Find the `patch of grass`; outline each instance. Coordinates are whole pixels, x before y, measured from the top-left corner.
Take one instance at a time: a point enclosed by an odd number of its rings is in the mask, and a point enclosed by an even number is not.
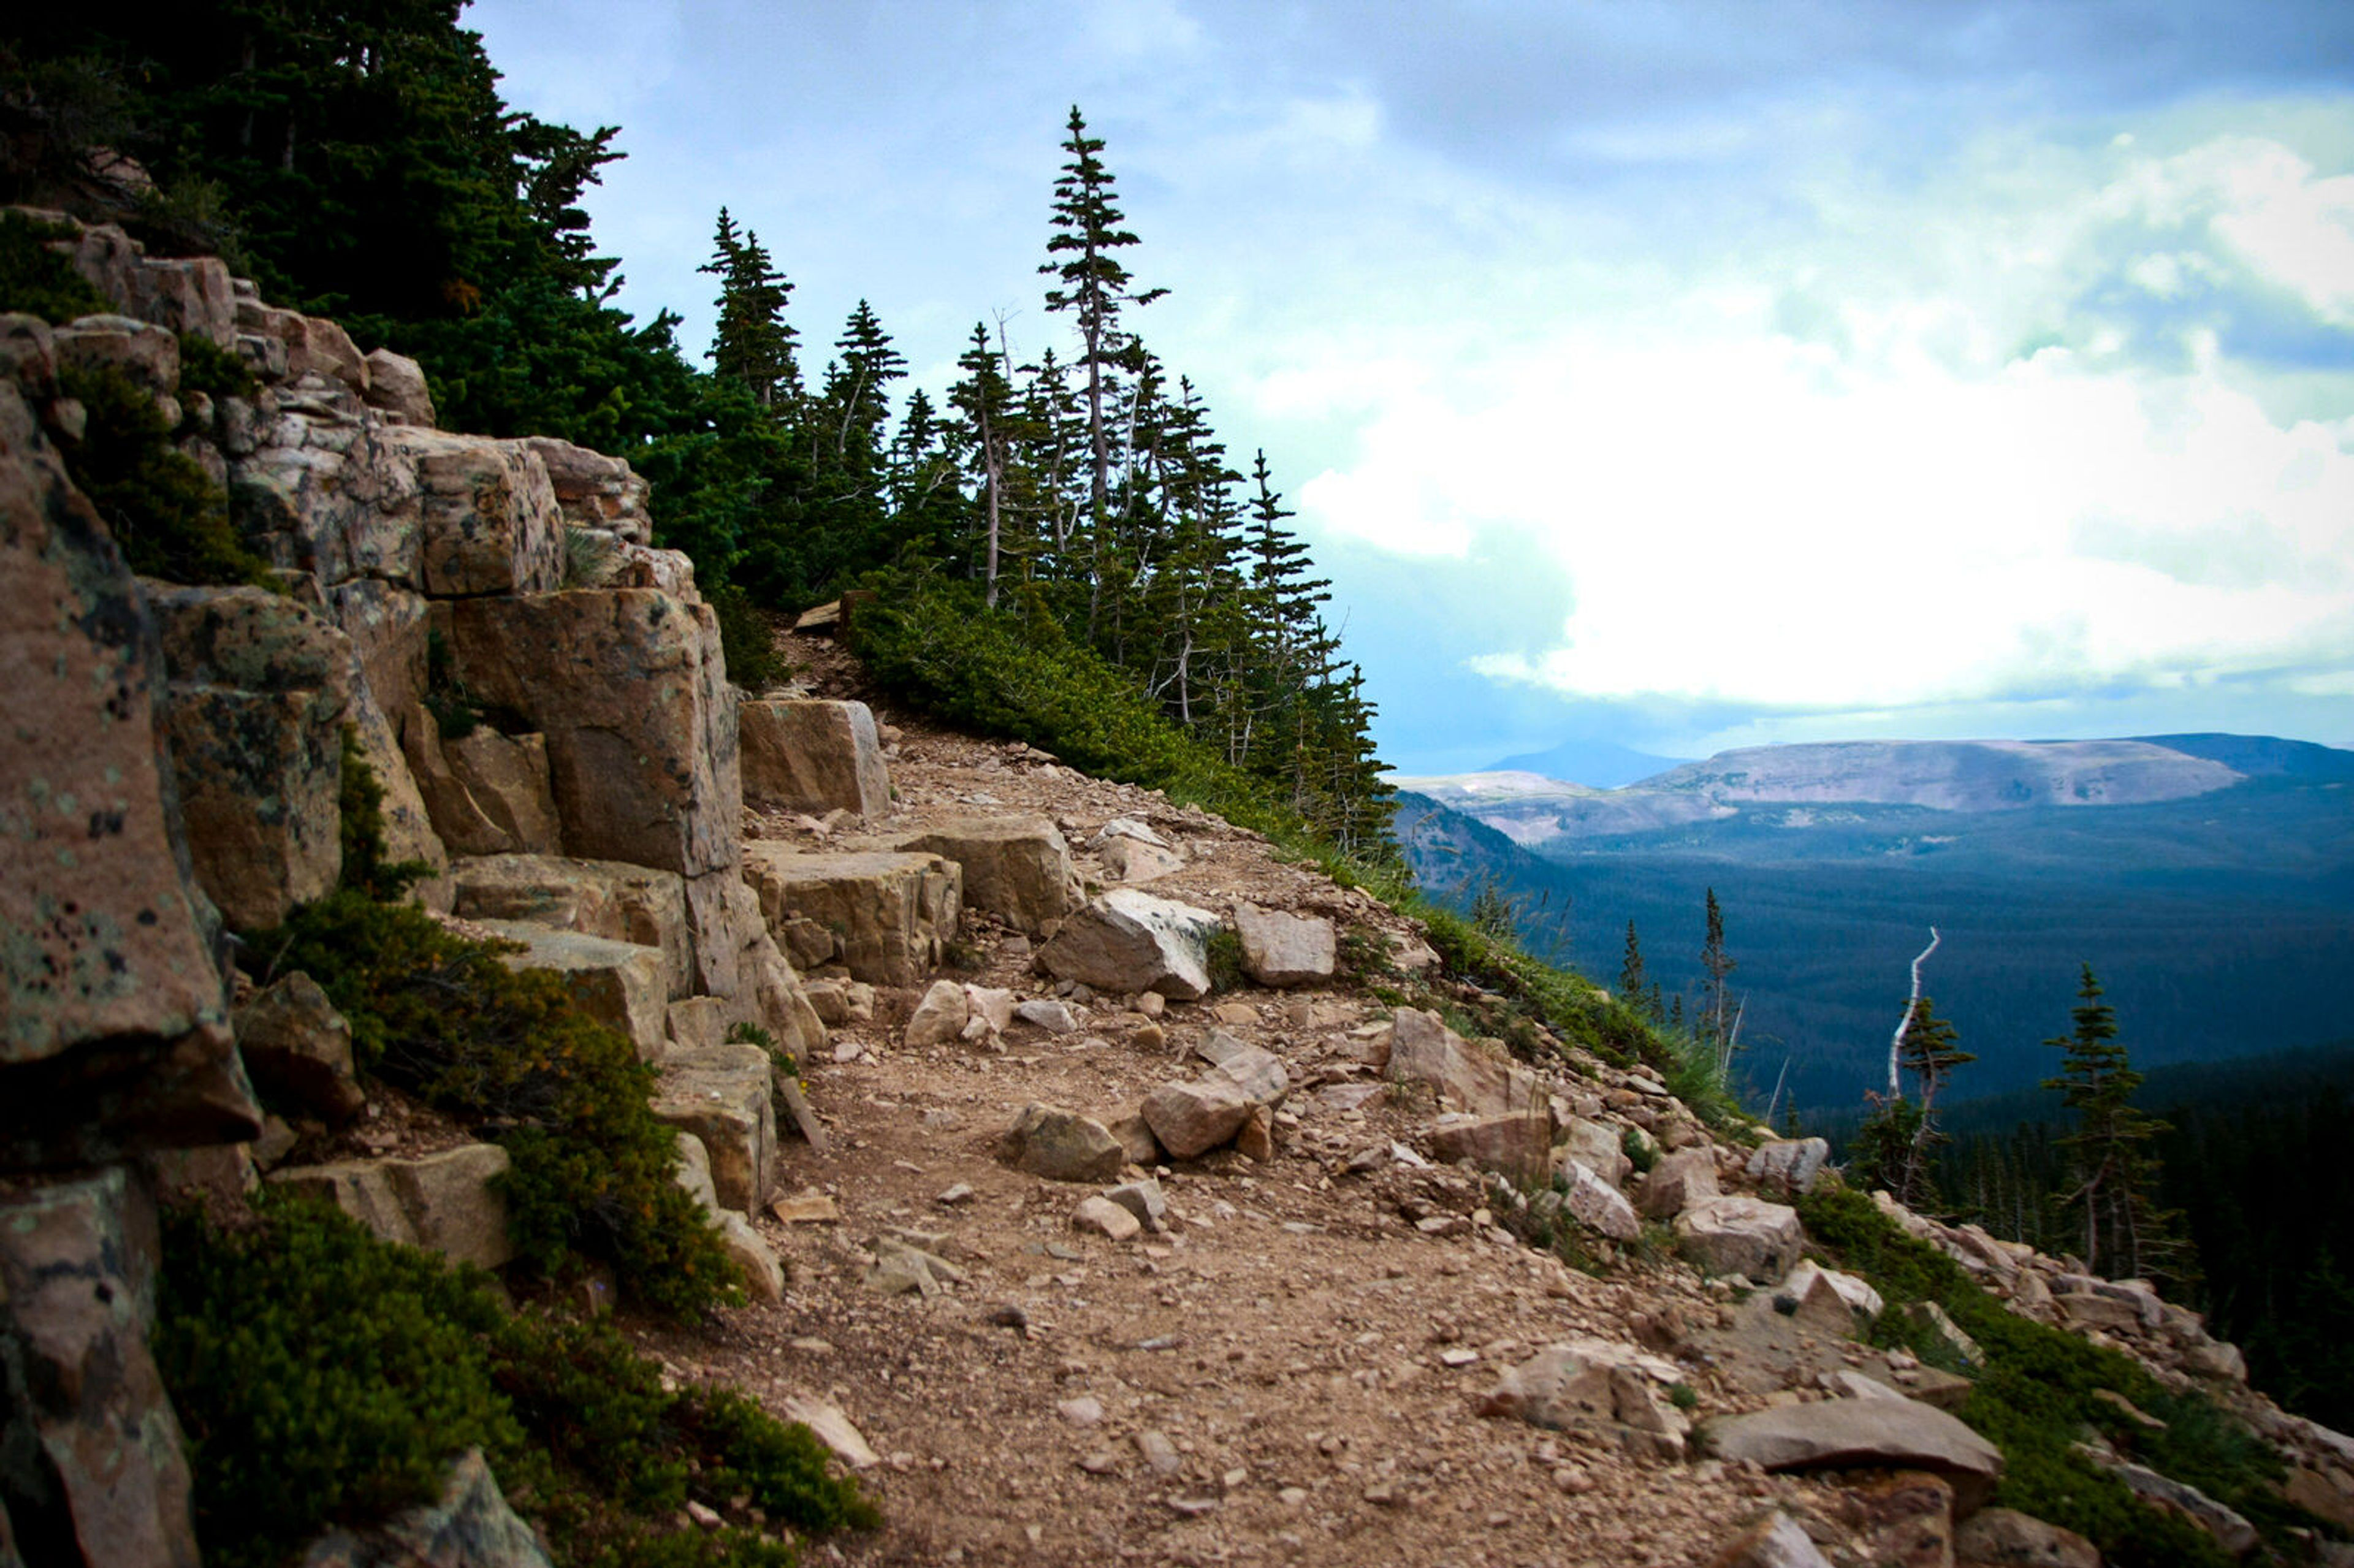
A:
[[[168,1214],[154,1351],[192,1452],[196,1525],[207,1563],[232,1568],[273,1568],[329,1524],[362,1525],[434,1495],[451,1459],[481,1446],[512,1504],[547,1531],[559,1561],[597,1564],[676,1563],[682,1568],[794,1562],[789,1547],[737,1522],[716,1532],[677,1526],[677,1513],[690,1499],[726,1511],[739,1497],[778,1523],[806,1531],[873,1527],[878,1516],[853,1482],[830,1475],[824,1449],[804,1427],[779,1423],[734,1393],[706,1391],[663,1392],[659,1372],[602,1322],[567,1323],[507,1310],[478,1271],[455,1269],[435,1255],[383,1242],[325,1204],[264,1192],[249,1226],[223,1231],[195,1212]]]
[[[76,270],[66,257],[49,249],[46,241],[75,237],[70,226],[40,222],[16,211],[0,213],[0,311],[35,314],[54,325],[112,310],[111,302]]]
[[[1988,1356],[1959,1415],[2004,1451],[2007,1468],[1993,1499],[2087,1535],[2110,1563],[2125,1565],[2221,1565],[2230,1561],[2209,1536],[2185,1520],[2142,1505],[2118,1479],[2073,1451],[2073,1443],[2091,1430],[2153,1468],[2186,1482],[2245,1515],[2278,1546],[2285,1529],[2319,1524],[2280,1499],[2273,1485],[2280,1475],[2277,1459],[2230,1415],[2199,1393],[2170,1393],[2129,1356],[2011,1313],[1940,1250],[1906,1234],[1863,1194],[1831,1180],[1797,1201],[1806,1231],[1844,1268],[1871,1279],[1889,1307],[1872,1325],[1873,1342],[1928,1353],[1924,1330],[1905,1321],[1902,1308],[1921,1300],[1935,1301]],[[2170,1424],[2163,1434],[2147,1433],[2095,1392],[2109,1389]]]
[[[177,450],[154,397],[117,366],[61,369],[61,391],[83,404],[88,418],[81,438],[61,443],[69,473],[102,515],[133,572],[177,584],[277,586],[269,563],[248,548],[230,521],[227,494],[191,460]]]

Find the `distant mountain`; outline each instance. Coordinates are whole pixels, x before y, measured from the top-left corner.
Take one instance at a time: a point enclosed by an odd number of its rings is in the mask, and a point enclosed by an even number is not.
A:
[[[1690,759],[1657,756],[1606,742],[1570,740],[1546,750],[1508,757],[1496,762],[1486,771],[1532,773],[1553,780],[1571,781],[1594,789],[1614,789],[1665,772]]]
[[[1926,985],[1979,1059],[1962,1095],[1996,1095],[2049,1075],[2043,1039],[2066,1031],[2080,961],[2092,961],[2109,991],[2137,1065],[2219,1059],[2343,1036],[2343,975],[2354,972],[2354,754],[2264,736],[2182,736],[2090,742],[1878,742],[1729,752],[1624,789],[1602,791],[1513,770],[1394,781],[1409,792],[1399,836],[1424,885],[1441,898],[1464,898],[1490,877],[1543,919],[1534,938],[1606,984],[1616,974],[1627,921],[1638,922],[1651,972],[1670,995],[1697,987],[1704,894],[1718,894],[1747,1012],[1742,1038],[1769,1085],[1786,1054],[1800,1105],[1851,1107],[1880,1076],[1912,957],[1934,923],[1945,935]]]

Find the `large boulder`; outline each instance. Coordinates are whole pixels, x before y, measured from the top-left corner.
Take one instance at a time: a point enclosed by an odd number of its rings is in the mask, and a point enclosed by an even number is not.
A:
[[[19,1166],[102,1163],[135,1149],[238,1142],[259,1134],[261,1118],[233,1044],[212,906],[196,889],[158,723],[164,667],[154,625],[103,524],[64,471],[14,384],[0,379],[0,664],[14,673],[0,690],[0,1101],[42,1112],[6,1118],[0,1163]]]
[[[1237,901],[1233,913],[1242,951],[1242,968],[1252,980],[1264,986],[1280,988],[1327,983],[1333,978],[1337,959],[1337,942],[1332,922],[1320,916],[1305,916],[1262,909],[1246,901]]]
[[[1805,1237],[1797,1212],[1787,1206],[1743,1196],[1721,1196],[1689,1206],[1675,1217],[1674,1227],[1682,1253],[1698,1266],[1712,1274],[1744,1276],[1763,1285],[1776,1282],[1797,1260]]]
[[[667,1006],[671,989],[665,957],[661,948],[637,945],[519,921],[486,921],[482,923],[499,938],[520,944],[524,950],[504,959],[511,969],[545,970],[556,975],[575,1004],[591,1019],[630,1038],[641,1061],[654,1061],[663,1054],[667,1035]]]
[[[383,1158],[278,1169],[267,1180],[289,1190],[324,1197],[384,1239],[441,1253],[454,1261],[495,1269],[514,1255],[507,1234],[505,1205],[496,1183],[510,1169],[507,1151],[494,1145],[472,1143],[415,1158]]]
[[[1687,1209],[1722,1196],[1712,1148],[1705,1144],[1676,1150],[1660,1158],[1644,1177],[1639,1194],[1639,1207],[1644,1217],[1656,1220],[1671,1220]]]
[[[125,287],[115,302],[128,313],[175,334],[201,337],[222,348],[233,348],[237,334],[235,300],[228,268],[217,258],[160,259],[142,256],[124,279]]]
[[[1684,1416],[1659,1399],[1654,1386],[1662,1370],[1672,1378],[1677,1369],[1632,1347],[1593,1339],[1580,1339],[1549,1346],[1535,1357],[1508,1371],[1478,1407],[1481,1416],[1515,1418],[1545,1428],[1616,1436],[1631,1447],[1665,1457],[1681,1457],[1689,1427]]]
[[[1385,1076],[1395,1082],[1425,1084],[1433,1088],[1444,1103],[1468,1114],[1491,1116],[1528,1110],[1546,1103],[1538,1079],[1497,1051],[1472,1045],[1446,1026],[1435,1013],[1401,1008],[1394,1018]]]
[[[43,1541],[26,1532],[15,1542],[28,1563],[58,1562],[97,1568],[195,1568],[199,1559],[190,1509],[191,1481],[174,1411],[146,1341],[154,1309],[153,1220],[119,1166],[91,1176],[0,1193],[0,1353],[11,1470],[37,1476],[44,1490]],[[14,1556],[0,1513],[0,1555]]]
[[[1542,1110],[1533,1115],[1522,1111],[1492,1116],[1471,1116],[1455,1112],[1440,1116],[1426,1130],[1426,1140],[1433,1157],[1447,1163],[1468,1159],[1481,1168],[1531,1180],[1540,1177],[1546,1169],[1551,1147],[1551,1118]]]
[[[1215,1068],[1189,1082],[1164,1085],[1147,1093],[1140,1107],[1140,1114],[1161,1147],[1178,1159],[1193,1158],[1233,1139],[1251,1117],[1257,1104],[1238,1080]]]
[[[366,1097],[357,1080],[349,1025],[314,980],[298,970],[273,982],[234,1013],[239,1052],[259,1091],[282,1114],[313,1116],[332,1126],[342,1126],[365,1109]]]
[[[367,382],[364,395],[368,405],[394,421],[431,429],[436,423],[436,411],[423,369],[416,360],[380,347],[366,355]]]
[[[1006,1157],[1021,1170],[1053,1180],[1077,1182],[1101,1182],[1117,1181],[1126,1158],[1123,1143],[1099,1121],[1071,1111],[1034,1102],[1023,1107],[1001,1139]]]
[[[1985,1499],[2000,1473],[2003,1461],[1999,1450],[1952,1415],[1913,1399],[1835,1399],[1769,1408],[1712,1421],[1705,1431],[1711,1453],[1726,1460],[1750,1462],[1767,1471],[1876,1468],[1922,1469],[1945,1477],[1954,1487],[1957,1519],[1974,1511]]]
[[[175,779],[198,881],[235,929],[261,930],[280,925],[295,905],[322,896],[335,887],[342,867],[339,802],[342,779],[342,727],[351,707],[355,663],[350,641],[324,617],[293,599],[252,588],[177,588],[158,584],[149,591],[170,676],[165,709]]]
[[[744,797],[748,803],[779,810],[820,814],[839,809],[877,818],[890,810],[891,785],[871,711],[863,702],[807,699],[748,701],[739,710]]]
[[[232,397],[219,403],[220,443],[226,456],[232,514],[244,537],[281,567],[312,574],[327,590],[363,578],[375,578],[406,593],[423,589],[424,499],[414,457],[354,397],[316,387],[262,390],[252,400]]]
[[[679,872],[684,876],[698,992],[734,995],[745,934],[737,929],[726,889],[738,874],[741,809],[734,704],[726,677],[716,616],[709,607],[644,588],[458,599],[437,609],[437,624],[445,624],[455,672],[479,702],[520,715],[528,729],[545,736],[552,790],[566,849],[575,854]]]
[[[1068,918],[1054,938],[1040,950],[1039,960],[1051,974],[1117,994],[1153,991],[1175,1001],[1193,1001],[1208,993],[1212,982],[1207,969],[1207,938],[1221,924],[1214,913],[1124,887],[1105,893]]]
[[[914,985],[939,961],[943,944],[958,928],[962,905],[961,874],[955,863],[936,855],[869,851],[803,854],[784,844],[758,840],[746,846],[743,872],[770,932],[788,954],[804,966],[840,960],[856,980],[880,985]]]
[[[541,855],[505,854],[458,860],[451,865],[452,913],[479,921],[522,921],[662,950],[673,1000],[691,994],[695,968],[684,879],[678,874],[624,863]]]
[[[564,523],[544,465],[526,442],[448,433],[422,426],[385,426],[383,441],[415,467],[420,530],[419,585],[429,597],[549,594],[564,585]]]
[[[1829,1159],[1830,1149],[1827,1140],[1819,1137],[1795,1139],[1769,1140],[1752,1151],[1744,1171],[1768,1192],[1779,1193],[1804,1193],[1809,1192]]]
[[[1641,1223],[1635,1211],[1618,1189],[1575,1159],[1561,1160],[1555,1180],[1560,1181],[1564,1209],[1585,1226],[1616,1241],[1631,1242],[1640,1237]]]
[[[1083,891],[1066,841],[1051,819],[1036,815],[956,818],[895,840],[890,847],[900,852],[938,854],[961,867],[964,906],[996,916],[1019,930],[1036,937],[1051,929],[1082,904]]]
[[[651,1105],[656,1118],[699,1139],[708,1153],[712,1182],[721,1207],[749,1213],[766,1202],[776,1184],[777,1135],[773,1100],[774,1065],[765,1050],[750,1044],[726,1044],[693,1050],[673,1051],[664,1060],[661,1084]]]

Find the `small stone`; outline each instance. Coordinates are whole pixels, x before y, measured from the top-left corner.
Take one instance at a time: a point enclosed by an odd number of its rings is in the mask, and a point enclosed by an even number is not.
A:
[[[1449,1368],[1460,1368],[1469,1366],[1479,1361],[1480,1358],[1479,1351],[1466,1348],[1455,1348],[1442,1351],[1438,1359],[1442,1364]]]
[[[1140,1455],[1149,1467],[1158,1475],[1167,1476],[1175,1474],[1182,1466],[1182,1457],[1171,1440],[1158,1429],[1148,1429],[1136,1435],[1134,1441]]]
[[[1087,1473],[1098,1476],[1114,1474],[1118,1467],[1118,1458],[1116,1453],[1108,1448],[1091,1452],[1077,1461],[1078,1467]]]
[[[1288,1486],[1279,1489],[1277,1494],[1278,1501],[1288,1508],[1297,1508],[1305,1503],[1310,1495],[1306,1489],[1296,1486]]]
[[[1567,1495],[1575,1496],[1593,1491],[1595,1484],[1589,1473],[1578,1466],[1564,1464],[1556,1467],[1553,1473],[1553,1481],[1557,1489]]]
[[[1073,1228],[1098,1234],[1114,1242],[1123,1242],[1132,1239],[1141,1232],[1142,1224],[1138,1216],[1121,1204],[1101,1195],[1086,1199],[1075,1210],[1072,1220]]]
[[[937,1203],[945,1206],[959,1206],[970,1202],[974,1196],[974,1190],[967,1183],[958,1182],[937,1195],[933,1201]]]
[[[691,1499],[686,1501],[685,1510],[691,1523],[706,1530],[718,1530],[724,1520],[716,1511],[702,1502]]]
[[[1107,1191],[1102,1196],[1124,1208],[1146,1226],[1158,1228],[1164,1220],[1167,1205],[1165,1195],[1157,1179],[1146,1177]]]
[[[1182,1518],[1200,1518],[1215,1511],[1219,1506],[1218,1499],[1212,1498],[1191,1498],[1172,1496],[1166,1499],[1166,1506]]]
[[[1059,1000],[1038,999],[1022,1002],[1012,1011],[1014,1019],[1058,1035],[1075,1033],[1080,1026],[1069,1005]]]
[[[1061,1417],[1076,1425],[1090,1427],[1099,1425],[1105,1416],[1101,1402],[1092,1395],[1083,1395],[1072,1399],[1057,1402],[1056,1411]]]
[[[1246,1159],[1261,1163],[1272,1160],[1275,1155],[1271,1114],[1266,1105],[1256,1107],[1235,1138],[1235,1148]]]
[[[770,1204],[770,1211],[779,1221],[785,1224],[838,1224],[841,1217],[835,1200],[822,1192],[811,1191],[779,1198]]]

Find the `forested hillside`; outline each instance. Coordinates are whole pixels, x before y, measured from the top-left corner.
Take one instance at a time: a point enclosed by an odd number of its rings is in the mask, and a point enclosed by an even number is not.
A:
[[[1044,308],[1070,326],[1064,346],[1018,364],[1002,334],[976,322],[950,387],[907,387],[906,356],[863,302],[823,348],[792,315],[788,263],[726,210],[716,214],[710,265],[721,320],[705,366],[676,341],[674,315],[638,323],[611,305],[620,262],[599,253],[579,198],[622,150],[619,128],[571,129],[513,111],[457,0],[397,0],[366,7],[247,0],[131,14],[41,7],[9,21],[0,48],[0,196],[122,223],[157,255],[220,253],[274,300],[345,321],[364,348],[387,345],[420,361],[446,426],[496,435],[551,434],[625,457],[652,482],[657,543],[688,553],[727,630],[731,672],[747,685],[773,679],[757,613],[796,611],[866,580],[900,604],[945,600],[960,619],[993,611],[1013,638],[1061,662],[1097,662],[1348,850],[1378,852],[1387,816],[1368,728],[1373,709],[1321,612],[1326,599],[1263,454],[1243,462],[1182,372],[1161,362],[1139,330],[1153,301],[1103,147],[1075,107],[1063,129],[1061,175],[1039,192]]]

